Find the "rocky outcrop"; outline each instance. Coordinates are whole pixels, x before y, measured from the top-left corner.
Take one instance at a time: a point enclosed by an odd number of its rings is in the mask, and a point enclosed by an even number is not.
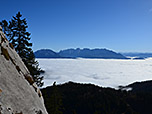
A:
[[[4,34],[2,31],[2,29],[0,26],[0,114],[48,114],[45,108],[43,98],[41,93],[39,89],[34,82],[28,70],[17,53],[16,52],[11,43],[9,43]]]

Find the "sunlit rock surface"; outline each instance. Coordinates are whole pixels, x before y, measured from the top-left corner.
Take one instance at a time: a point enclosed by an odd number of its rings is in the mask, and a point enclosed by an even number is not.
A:
[[[5,37],[4,33],[2,32],[2,28],[0,27],[0,72],[0,114],[48,114],[45,108],[43,99],[42,95],[40,91],[35,84],[32,79],[29,72],[19,56],[16,52],[12,45],[8,41]]]

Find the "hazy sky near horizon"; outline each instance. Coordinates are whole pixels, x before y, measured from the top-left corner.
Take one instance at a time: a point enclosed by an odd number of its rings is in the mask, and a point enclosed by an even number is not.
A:
[[[34,51],[44,48],[48,48],[58,52],[60,49],[73,48],[104,48],[111,49],[118,52],[152,52],[152,0],[2,0],[0,4],[1,4],[0,11],[0,21],[4,19],[9,20],[14,16],[19,10],[27,20],[29,28],[28,31],[31,32],[31,42],[33,43],[33,47]]]

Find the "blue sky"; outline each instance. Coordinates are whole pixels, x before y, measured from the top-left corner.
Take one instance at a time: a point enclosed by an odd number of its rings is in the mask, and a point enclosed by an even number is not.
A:
[[[0,4],[1,4],[0,9],[0,20],[4,19],[9,20],[14,16],[19,10],[27,20],[29,28],[28,31],[31,32],[31,42],[33,43],[33,47],[34,51],[43,48],[48,48],[53,50],[58,51],[62,49],[71,48],[105,48],[113,50],[119,52],[152,52],[152,0],[2,0]]]

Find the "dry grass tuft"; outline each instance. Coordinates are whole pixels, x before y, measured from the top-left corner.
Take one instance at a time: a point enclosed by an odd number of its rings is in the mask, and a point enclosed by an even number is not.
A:
[[[6,49],[1,46],[1,48],[2,56],[3,54],[7,61],[8,60],[10,59],[10,56],[7,50],[8,49]]]
[[[29,83],[31,86],[34,82],[33,78],[29,75],[27,74],[28,75],[24,75],[25,78]]]
[[[12,43],[9,43],[9,45],[13,50],[14,48],[14,47]]]

